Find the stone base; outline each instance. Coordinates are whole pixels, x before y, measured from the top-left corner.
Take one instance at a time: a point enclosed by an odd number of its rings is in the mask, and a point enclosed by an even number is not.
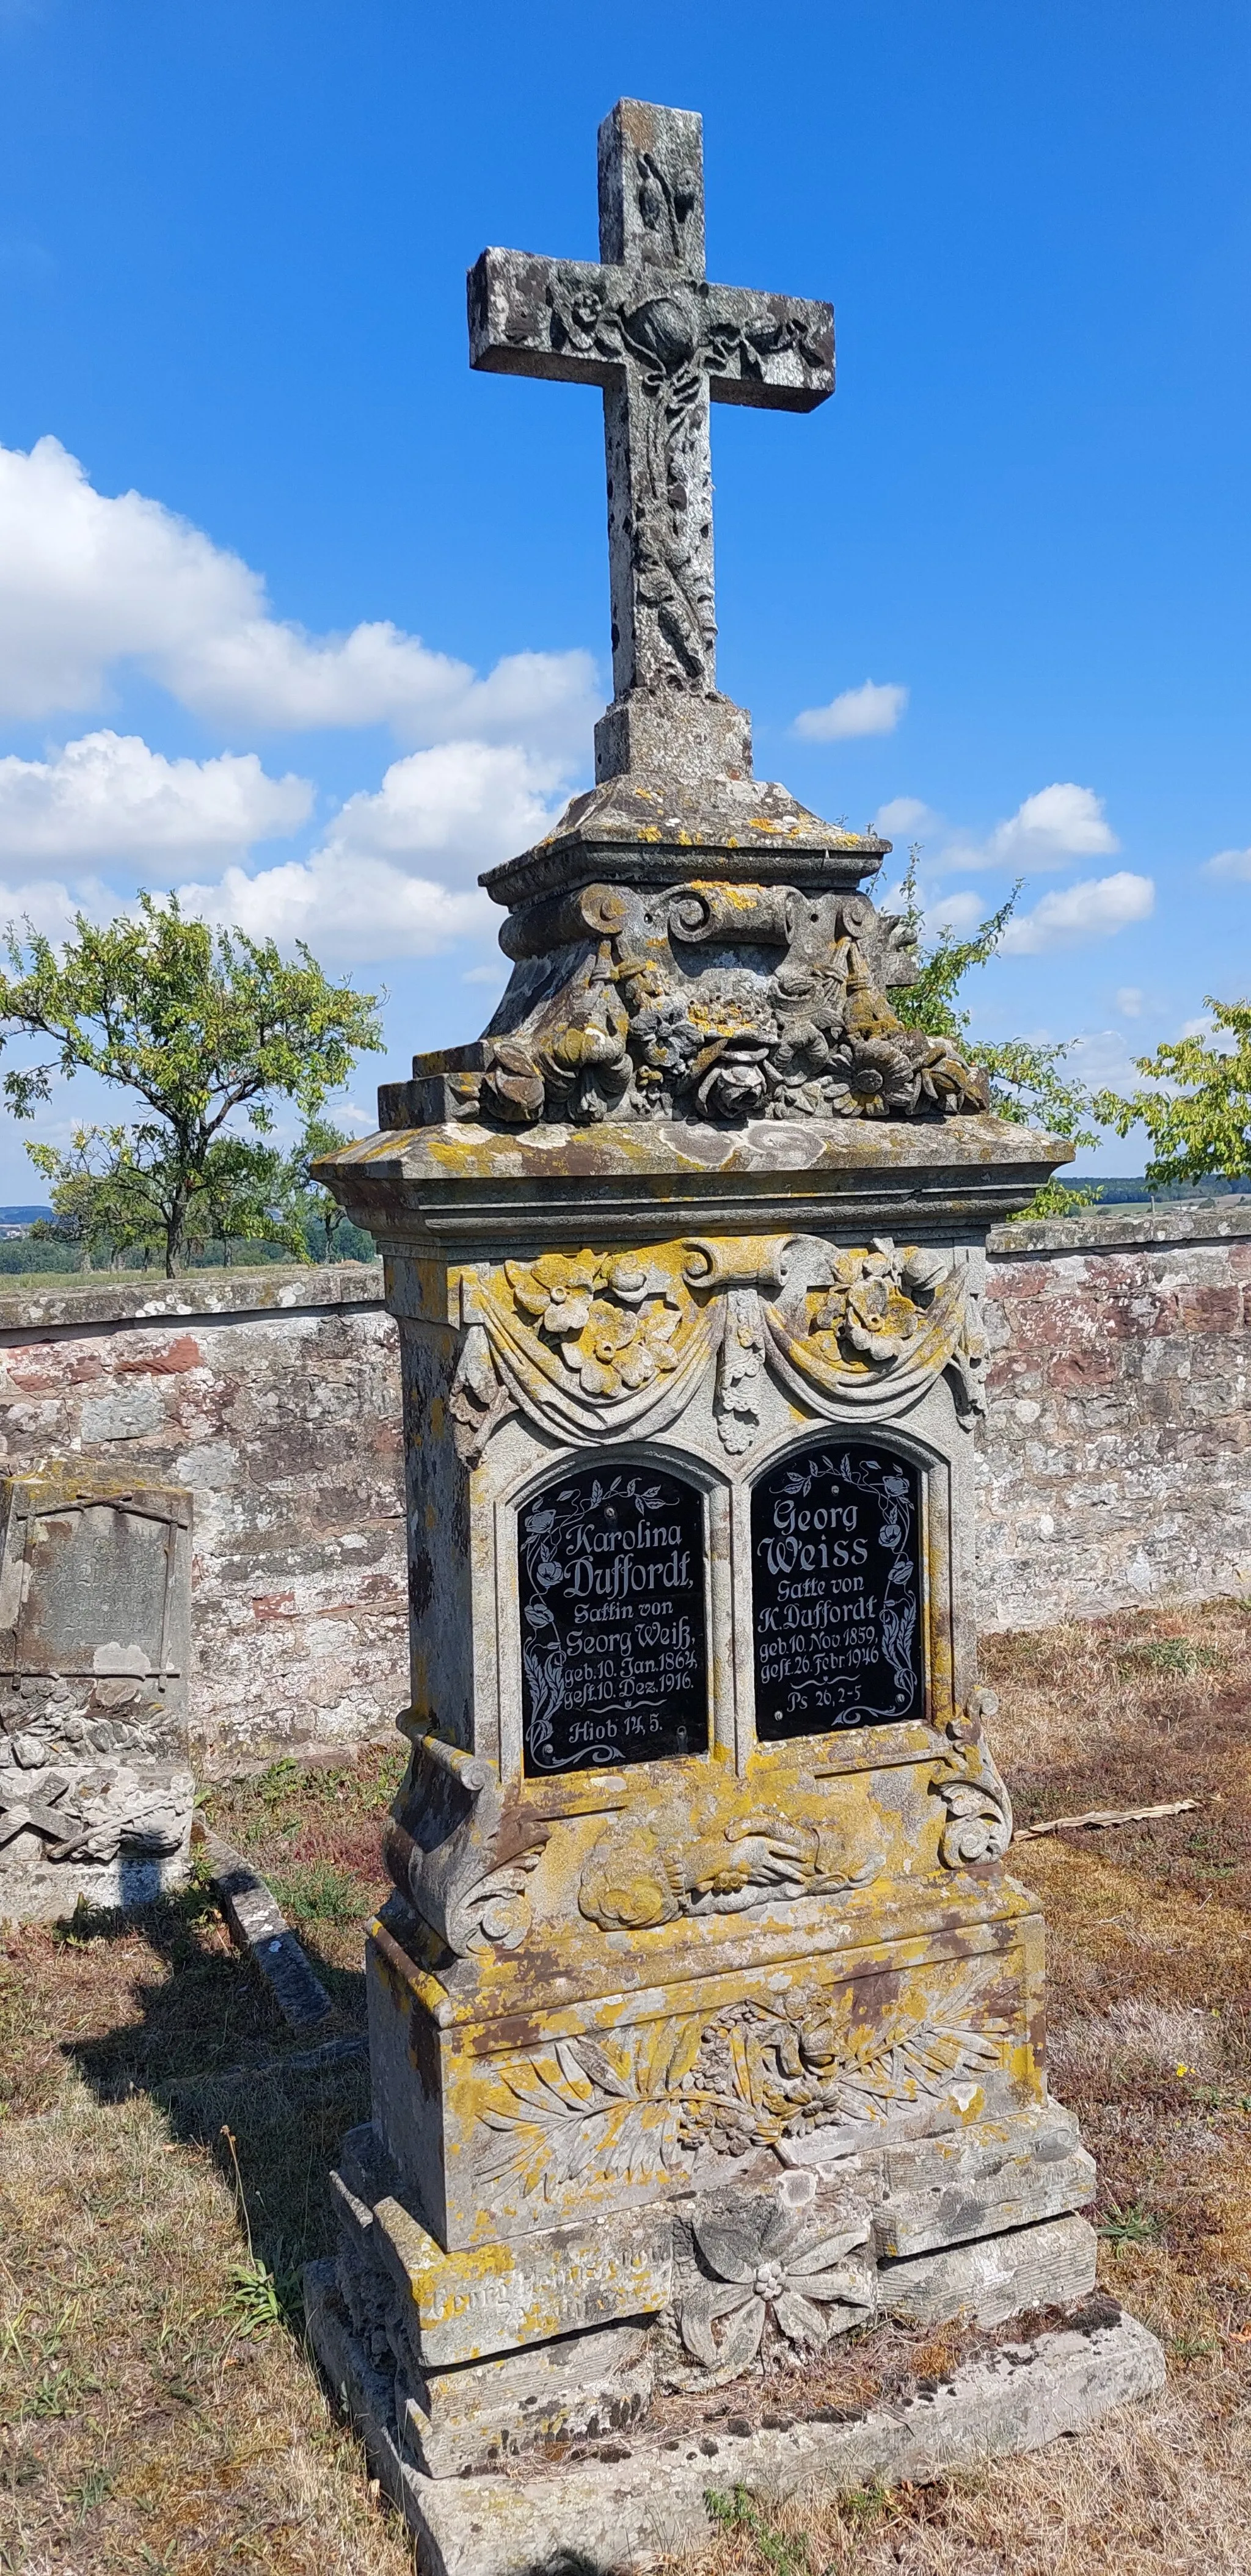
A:
[[[81,1898],[94,1907],[130,1910],[184,1885],[188,1877],[195,1785],[193,1772],[175,1765],[98,1764],[92,1769],[53,1768],[23,1769],[12,1762],[0,1769],[0,1920],[55,1921],[69,1916]]]
[[[664,2439],[639,2436],[602,2442],[591,2459],[555,2461],[540,2468],[438,2478],[424,2475],[403,2456],[386,2415],[389,2384],[373,2371],[337,2302],[333,2264],[323,2262],[306,2273],[307,2328],[320,2365],[362,2435],[374,2469],[413,2531],[421,2576],[518,2576],[576,2554],[580,2565],[608,2576],[645,2567],[663,2553],[707,2535],[706,2491],[742,2485],[764,2499],[900,2479],[922,2480],[1087,2429],[1113,2408],[1156,2395],[1165,2382],[1164,2355],[1154,2335],[1108,2300],[1095,2298],[1065,2328],[999,2347],[967,2364],[932,2393],[876,2407],[846,2422],[811,2420],[780,2428]]]

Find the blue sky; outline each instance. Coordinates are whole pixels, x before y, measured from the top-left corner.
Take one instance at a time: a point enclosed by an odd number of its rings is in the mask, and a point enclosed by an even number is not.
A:
[[[210,914],[310,944],[366,988],[385,982],[388,1058],[358,1068],[351,1123],[370,1120],[373,1083],[420,1048],[476,1034],[502,972],[476,872],[533,839],[589,770],[591,722],[609,691],[601,413],[594,393],[470,374],[463,273],[485,242],[595,256],[595,125],[621,93],[703,110],[711,274],[834,300],[839,390],[814,416],[714,412],[721,685],[755,710],[757,763],[826,813],[919,841],[932,914],[964,921],[1026,875],[1013,949],[977,980],[976,1021],[985,1034],[1072,1038],[1089,1076],[1128,1080],[1130,1056],[1200,1020],[1205,993],[1244,994],[1251,881],[1247,454],[1251,353],[1251,21],[1245,7],[873,0],[747,5],[426,9],[408,0],[0,0],[0,918],[25,910],[47,926],[176,881]],[[0,1195],[32,1195],[20,1133],[4,1138]],[[77,1085],[40,1122],[51,1136],[99,1106]],[[1088,1162],[1110,1171],[1141,1167],[1141,1147],[1114,1142]]]

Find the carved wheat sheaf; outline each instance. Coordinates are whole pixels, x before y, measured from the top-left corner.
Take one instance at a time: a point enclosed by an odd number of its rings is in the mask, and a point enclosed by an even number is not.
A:
[[[683,2015],[621,2033],[606,2043],[588,2036],[569,2039],[501,2071],[507,2100],[481,2113],[482,2125],[496,2137],[478,2169],[482,2184],[509,2180],[526,2197],[556,2198],[568,2183],[595,2178],[622,2183],[679,2177],[704,2147],[732,2157],[824,2125],[885,2121],[893,2110],[937,2099],[961,2076],[989,2074],[999,2063],[1006,2024],[986,2009],[1002,1970],[998,1959],[982,1959],[929,1973],[923,1997],[886,1999],[874,2018],[848,1987],[800,2019],[757,2003],[746,2003],[713,2016]]]

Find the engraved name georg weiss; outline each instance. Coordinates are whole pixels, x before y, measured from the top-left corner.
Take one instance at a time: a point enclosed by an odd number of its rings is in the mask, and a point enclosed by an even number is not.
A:
[[[753,1613],[757,1732],[764,1741],[921,1717],[924,1713],[919,1546],[921,1498],[919,1473],[909,1460],[879,1445],[850,1440],[787,1457],[755,1486],[752,1504]]]

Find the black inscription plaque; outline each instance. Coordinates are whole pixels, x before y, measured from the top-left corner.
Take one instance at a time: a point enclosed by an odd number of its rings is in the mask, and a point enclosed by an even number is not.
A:
[[[769,1741],[925,1716],[920,1630],[920,1477],[913,1463],[876,1443],[842,1440],[789,1456],[755,1487],[752,1502],[753,1604],[757,1735]]]
[[[638,1467],[608,1473],[601,1467],[573,1472],[532,1499],[519,1515],[518,1564],[522,1628],[522,1703],[525,1774],[532,1776],[570,1769],[704,1753],[708,1742],[708,1696],[704,1598],[703,1504],[698,1490],[676,1476]]]

